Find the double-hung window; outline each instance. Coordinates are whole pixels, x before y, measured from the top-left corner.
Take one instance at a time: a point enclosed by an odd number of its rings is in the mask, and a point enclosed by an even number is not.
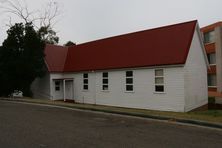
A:
[[[84,73],[83,76],[83,90],[88,90],[88,73]]]
[[[155,92],[164,92],[164,73],[163,69],[156,69],[155,72]]]
[[[108,72],[103,72],[102,75],[102,90],[108,90],[109,89],[109,85]]]
[[[60,81],[55,81],[55,91],[60,91]]]
[[[126,71],[126,91],[128,91],[129,92],[134,90],[133,87],[133,71]]]

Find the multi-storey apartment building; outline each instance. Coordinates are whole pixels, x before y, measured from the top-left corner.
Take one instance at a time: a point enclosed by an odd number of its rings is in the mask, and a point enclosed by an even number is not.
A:
[[[208,71],[208,90],[212,92],[212,91],[215,92],[222,93],[222,22],[218,22],[213,24],[212,24],[205,27],[201,28],[201,30],[203,34],[204,42],[207,55],[210,66],[210,68]],[[216,101],[218,103],[222,103],[222,99],[217,98]]]

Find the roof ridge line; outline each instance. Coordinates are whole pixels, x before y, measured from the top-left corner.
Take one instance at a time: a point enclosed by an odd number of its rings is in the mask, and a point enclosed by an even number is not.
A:
[[[158,27],[148,29],[132,32],[126,33],[124,34],[116,35],[109,37],[99,39],[86,42],[78,44],[75,45],[78,46],[90,43],[102,41],[109,39],[112,39],[113,38],[125,36],[133,34],[140,33],[148,31],[150,31],[154,30],[161,29],[169,27],[178,26],[176,25],[181,25],[194,22],[198,22],[197,20],[193,20],[191,21],[183,22],[179,23],[166,25]]]

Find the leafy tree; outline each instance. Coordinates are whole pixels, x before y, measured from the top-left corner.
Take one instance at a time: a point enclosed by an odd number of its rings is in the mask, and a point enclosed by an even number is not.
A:
[[[25,96],[30,96],[32,95],[30,87],[35,78],[43,76],[45,72],[44,63],[44,48],[45,42],[34,28],[32,23],[27,23],[25,24],[21,23],[17,23],[7,31],[8,37],[4,40],[3,45],[0,49],[0,80],[2,83],[0,90],[0,95],[7,95],[11,93],[15,90],[21,90]]]
[[[50,26],[45,26],[47,27],[43,26],[38,30],[38,33],[41,38],[41,39],[45,41],[45,43],[52,44],[57,44],[59,41],[59,37],[56,36],[56,32],[53,30],[52,29]]]
[[[4,5],[0,6],[1,13],[5,13],[17,16],[21,21],[23,23],[17,23],[13,25],[10,15],[9,18],[9,24],[5,24],[11,28],[7,31],[8,37],[4,42],[2,47],[0,47],[0,81],[2,84],[0,87],[0,96],[2,95],[7,96],[15,90],[21,90],[25,96],[32,96],[30,89],[31,84],[36,77],[40,77],[44,75],[45,71],[44,54],[44,47],[46,43],[53,44],[57,44],[60,38],[56,36],[56,32],[52,29],[56,22],[56,18],[58,17],[60,12],[59,10],[58,3],[52,1],[47,4],[40,10],[34,10],[30,11],[26,3],[20,3],[20,0],[6,0]]]
[[[57,22],[57,18],[60,14],[60,11],[59,6],[57,2],[50,1],[50,2],[45,4],[41,9],[34,10],[30,10],[27,5],[26,1],[16,0],[5,0],[4,4],[0,7],[0,13],[4,13],[9,14],[9,23],[5,25],[11,27],[13,26],[12,20],[10,15],[12,15],[16,16],[25,24],[33,24],[34,29],[36,30],[42,39],[43,40],[47,43],[52,44],[56,44],[59,42],[59,38],[60,37],[56,36],[56,32],[52,29]],[[8,16],[8,15],[4,15],[7,16]]]
[[[66,46],[71,46],[76,45],[74,42],[70,41],[68,41],[68,42],[63,45]]]

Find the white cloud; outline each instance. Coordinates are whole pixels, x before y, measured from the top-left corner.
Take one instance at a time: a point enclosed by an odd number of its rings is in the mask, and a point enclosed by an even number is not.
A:
[[[92,0],[94,1],[86,0],[50,0],[53,1],[57,1],[63,10],[62,16],[59,21],[54,28],[58,33],[61,43],[62,44],[69,40],[77,43],[81,43],[106,37],[152,28],[170,24],[183,22],[198,19],[200,26],[204,26],[222,20],[222,15],[221,11],[222,1],[220,0],[185,0],[187,1],[169,0],[165,1],[161,0]],[[41,9],[49,0],[26,0],[30,9],[30,10]],[[0,45],[6,35],[3,36],[2,34],[6,34],[6,27],[4,28],[1,27],[3,23],[2,21],[8,16],[0,14]],[[14,20],[17,18],[13,16],[12,19]],[[6,0],[0,0],[1,3]]]
[[[6,0],[0,0],[0,3],[2,3],[6,2]]]

